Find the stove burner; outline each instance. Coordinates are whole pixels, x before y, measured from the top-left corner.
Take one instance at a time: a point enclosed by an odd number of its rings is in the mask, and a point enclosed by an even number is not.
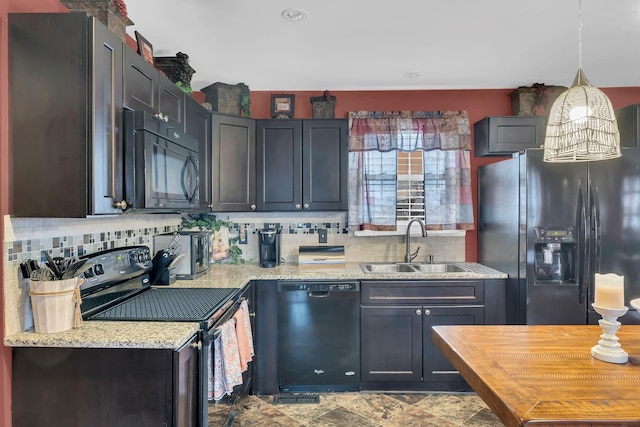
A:
[[[152,288],[134,297],[108,309],[94,315],[89,319],[96,320],[174,321],[200,321],[205,320],[217,310],[222,303],[232,294],[238,290],[237,288]]]

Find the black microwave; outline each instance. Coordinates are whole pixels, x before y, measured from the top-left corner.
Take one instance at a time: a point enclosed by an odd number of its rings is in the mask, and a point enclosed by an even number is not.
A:
[[[124,184],[127,210],[140,210],[158,212],[181,212],[199,207],[199,141],[158,117],[143,111],[123,110]]]

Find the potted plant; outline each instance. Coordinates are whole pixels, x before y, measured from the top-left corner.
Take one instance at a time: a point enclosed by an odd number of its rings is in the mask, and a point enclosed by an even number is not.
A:
[[[229,230],[234,226],[233,222],[217,219],[216,215],[208,214],[200,214],[198,215],[190,215],[187,217],[183,217],[179,229],[182,230],[190,230],[194,229],[203,230],[208,230],[211,234],[211,259],[212,263],[242,264],[246,262],[242,256],[242,250],[236,245],[239,240],[239,237],[230,237]]]
[[[61,0],[61,3],[67,7],[72,12],[84,11],[93,16],[121,38],[121,40],[126,41],[126,27],[134,24],[128,17],[128,12],[124,0]]]

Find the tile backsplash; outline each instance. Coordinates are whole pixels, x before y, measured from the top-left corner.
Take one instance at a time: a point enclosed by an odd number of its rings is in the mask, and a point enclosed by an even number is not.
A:
[[[31,328],[33,324],[31,308],[28,292],[28,280],[24,279],[19,271],[19,264],[28,259],[42,260],[41,251],[47,251],[52,256],[79,256],[113,248],[137,245],[147,245],[153,251],[153,235],[162,233],[171,232],[179,228],[182,216],[166,214],[158,215],[130,214],[113,217],[99,217],[83,219],[56,219],[16,218],[4,217],[5,240],[3,244],[5,312],[5,332],[10,334]],[[297,263],[298,247],[318,245],[318,229],[327,229],[327,245],[344,245],[347,262],[370,262],[401,261],[405,250],[404,238],[400,236],[380,237],[355,237],[348,232],[346,212],[289,213],[281,212],[267,213],[242,213],[216,214],[218,218],[233,222],[232,236],[245,235],[246,243],[237,245],[243,252],[243,258],[248,262],[258,262],[258,230],[265,228],[282,228],[281,243],[281,256],[285,263]],[[465,236],[448,237],[430,236],[422,239],[412,239],[412,250],[421,247],[417,261],[424,261],[431,253],[436,261],[465,261]]]

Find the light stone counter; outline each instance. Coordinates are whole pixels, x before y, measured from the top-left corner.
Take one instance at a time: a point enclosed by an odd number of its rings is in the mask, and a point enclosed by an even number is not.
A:
[[[197,332],[199,326],[197,322],[142,322],[120,321],[84,321],[82,327],[63,332],[50,334],[39,334],[31,330],[4,337],[4,345],[12,347],[64,347],[87,348],[154,348],[159,349],[178,348]],[[176,288],[195,288],[200,287],[223,288],[243,288],[250,280],[370,280],[374,279],[391,280],[469,279],[500,279],[507,278],[506,274],[476,263],[450,263],[464,267],[472,271],[456,273],[414,273],[370,274],[364,273],[358,263],[347,263],[344,267],[334,268],[300,268],[295,264],[287,264],[268,269],[260,268],[257,263],[239,265],[213,265],[206,274],[194,280],[180,280],[170,286]]]
[[[178,348],[185,343],[199,330],[199,324],[195,322],[143,322],[121,321],[84,321],[81,327],[62,332],[45,334],[36,333],[32,330],[21,332],[5,337],[4,342],[5,346],[16,347],[58,347],[81,348],[124,348],[173,349]]]
[[[507,274],[477,263],[458,262],[446,263],[456,265],[471,270],[466,272],[444,273],[364,273],[359,263],[347,263],[344,267],[332,268],[323,267],[311,268],[300,268],[295,264],[286,264],[271,268],[260,268],[258,263],[238,265],[213,265],[204,276],[194,280],[179,281],[171,286],[178,287],[234,287],[241,288],[251,280],[371,280],[375,279],[394,280],[471,279],[507,279]]]

